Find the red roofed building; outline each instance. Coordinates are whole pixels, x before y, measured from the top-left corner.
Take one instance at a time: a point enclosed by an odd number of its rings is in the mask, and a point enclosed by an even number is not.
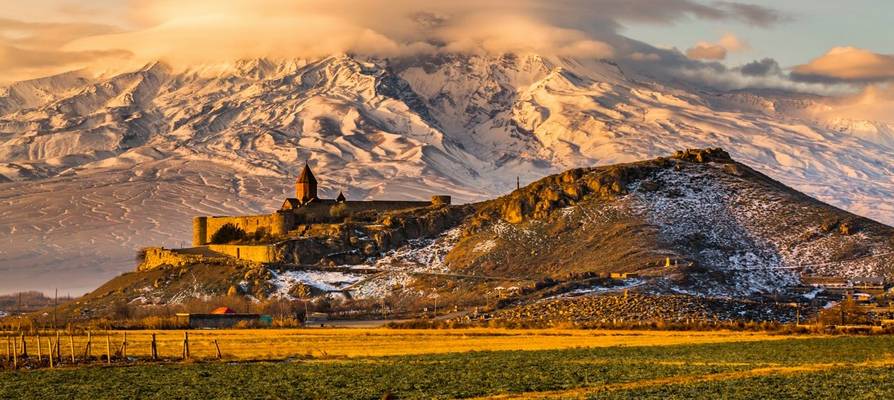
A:
[[[247,326],[264,326],[268,325],[272,322],[269,316],[263,316],[259,314],[243,313],[238,313],[234,310],[226,306],[222,306],[215,309],[209,313],[205,314],[198,314],[180,313],[176,314],[179,323],[190,328],[208,329],[209,328],[233,328],[241,323]]]

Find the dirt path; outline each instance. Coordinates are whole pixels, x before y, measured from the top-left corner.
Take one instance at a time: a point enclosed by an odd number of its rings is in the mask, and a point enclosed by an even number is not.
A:
[[[690,384],[695,383],[730,380],[773,375],[785,375],[814,372],[839,368],[854,368],[889,367],[894,366],[894,357],[881,360],[859,363],[827,363],[805,364],[790,366],[777,366],[756,368],[748,370],[702,375],[691,375],[670,377],[607,385],[596,387],[587,387],[564,390],[539,392],[529,392],[481,397],[476,400],[541,399],[560,399],[583,398],[603,392],[631,390],[640,388],[656,386]]]

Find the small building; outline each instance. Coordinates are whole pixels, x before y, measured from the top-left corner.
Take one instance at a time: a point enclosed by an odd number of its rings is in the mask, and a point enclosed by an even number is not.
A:
[[[260,325],[264,325],[269,319],[259,314],[245,313],[238,313],[228,307],[220,307],[207,314],[199,313],[180,313],[176,314],[178,323],[191,329],[210,329],[231,328],[236,326],[241,323]]]
[[[627,272],[614,272],[610,273],[610,278],[613,279],[623,280],[630,279],[635,279],[639,277],[639,273]]]

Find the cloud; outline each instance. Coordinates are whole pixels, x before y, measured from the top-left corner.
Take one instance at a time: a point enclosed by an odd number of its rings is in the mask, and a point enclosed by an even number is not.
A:
[[[738,52],[745,51],[750,49],[750,45],[731,33],[726,33],[715,43],[702,41],[697,43],[694,47],[687,49],[686,54],[690,59],[697,60],[703,60],[718,61],[726,59],[729,52]]]
[[[758,26],[765,27],[780,23],[791,19],[791,17],[776,10],[757,5],[736,2],[722,1],[715,4],[715,6],[725,10],[727,14],[747,23]]]
[[[682,79],[703,86],[724,90],[759,89],[775,89],[793,92],[831,96],[839,96],[852,94],[855,90],[852,86],[845,84],[836,84],[812,82],[802,82],[794,81],[784,74],[749,75],[742,73],[741,68],[726,68],[722,65],[717,63],[705,63],[699,66],[689,66],[665,67],[665,74],[678,79]]]
[[[582,31],[560,28],[543,24],[526,17],[507,17],[484,15],[474,15],[435,32],[435,37],[444,44],[441,49],[446,52],[469,53],[498,53],[532,51],[544,54],[585,58],[607,58],[613,56],[613,48],[604,42],[592,39]]]
[[[118,32],[118,29],[107,25],[84,23],[39,23],[0,18],[0,83],[25,79],[82,68],[100,62],[123,59],[130,56],[130,51],[114,48],[79,50],[67,50],[63,49],[67,44],[85,37]]]
[[[813,107],[804,110],[807,115],[814,118],[828,123],[834,126],[846,121],[871,121],[885,123],[894,125],[894,116],[891,112],[894,107],[894,84],[869,84],[856,93],[824,99],[822,107]],[[856,130],[863,134],[863,137],[872,140],[881,139],[885,142],[891,139],[885,139],[885,129],[879,130],[871,124],[855,124]]]
[[[750,45],[736,36],[730,33],[726,33],[718,40],[717,44],[723,47],[731,52],[739,52],[746,51],[751,49]]]
[[[747,76],[757,77],[760,76],[782,76],[783,72],[777,61],[770,58],[765,58],[759,61],[754,61],[746,64],[738,68],[739,72]]]
[[[874,53],[868,50],[852,47],[835,47],[823,55],[805,64],[797,66],[793,69],[792,75],[794,79],[805,81],[826,82],[877,82],[894,80],[894,55]]]
[[[696,60],[710,60],[715,61],[724,60],[727,55],[727,49],[720,45],[704,42],[699,42],[694,47],[687,49],[686,53],[687,57]]]
[[[22,62],[8,61],[0,70],[2,77],[55,73],[67,66],[74,68],[92,64],[108,69],[112,65],[124,63],[128,66],[158,60],[186,63],[226,61],[236,58],[268,57],[273,58],[316,57],[336,53],[355,53],[386,57],[410,54],[452,51],[487,53],[530,51],[551,55],[601,58],[627,56],[615,48],[615,43],[624,41],[616,32],[627,22],[671,24],[692,19],[731,20],[762,26],[778,23],[784,17],[772,9],[733,2],[705,3],[693,0],[492,0],[485,2],[470,0],[428,2],[409,0],[95,0],[89,8],[71,0],[34,0],[36,5],[21,5],[32,17],[45,9],[57,23],[41,25],[5,19],[6,24],[27,24],[27,41],[14,35],[0,36],[0,44],[8,51],[32,52]],[[109,24],[58,23],[60,18],[76,21],[97,20],[90,15],[105,17]],[[654,61],[656,54],[645,52],[636,57]],[[33,61],[45,57],[44,70]]]

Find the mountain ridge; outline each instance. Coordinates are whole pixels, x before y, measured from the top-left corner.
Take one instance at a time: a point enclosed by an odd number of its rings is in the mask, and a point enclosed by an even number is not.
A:
[[[95,78],[79,73],[29,82],[35,92],[56,94],[23,103],[9,94],[0,98],[0,181],[5,181],[0,211],[5,249],[14,284],[25,284],[25,274],[39,271],[47,279],[54,274],[47,264],[70,261],[104,278],[126,269],[133,250],[151,242],[174,243],[188,239],[189,226],[181,221],[194,214],[249,213],[269,209],[305,159],[326,176],[320,189],[357,198],[413,198],[434,192],[451,194],[459,201],[477,201],[513,190],[517,176],[523,183],[578,165],[612,164],[657,156],[679,148],[722,146],[765,173],[832,204],[888,222],[894,221],[894,209],[883,200],[894,194],[894,168],[887,162],[894,154],[885,134],[866,138],[806,117],[805,113],[776,105],[758,112],[711,89],[693,90],[626,71],[618,64],[592,60],[552,59],[532,54],[499,56],[446,56],[372,60],[343,54],[316,60],[248,60],[222,65],[194,66],[183,71],[157,63],[127,73]],[[748,104],[804,103],[807,110],[823,106],[816,96],[751,94]],[[69,237],[78,232],[97,232],[90,249],[77,249]],[[94,258],[113,258],[95,266]],[[61,193],[42,199],[37,193]]]

